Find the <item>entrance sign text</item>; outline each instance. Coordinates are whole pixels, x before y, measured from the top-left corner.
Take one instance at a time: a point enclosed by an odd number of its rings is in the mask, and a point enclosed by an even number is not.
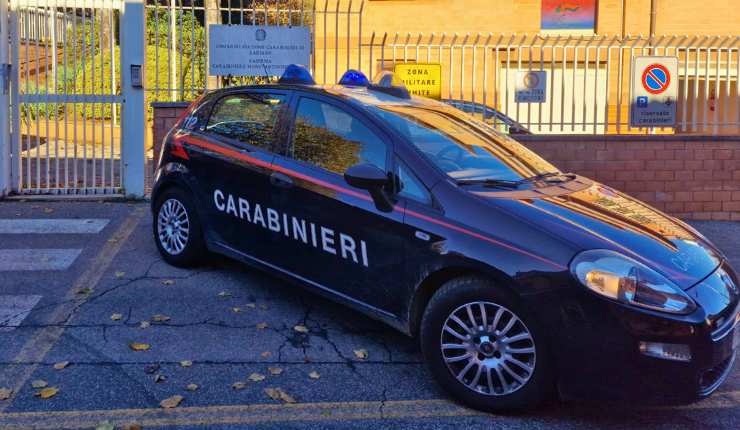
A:
[[[209,26],[209,75],[222,76],[280,76],[289,64],[309,64],[310,48],[310,33],[308,27],[263,26],[239,25],[218,25],[214,24]]]

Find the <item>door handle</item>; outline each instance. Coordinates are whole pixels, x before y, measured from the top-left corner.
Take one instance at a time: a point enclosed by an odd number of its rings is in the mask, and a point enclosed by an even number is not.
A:
[[[282,188],[291,188],[293,185],[293,181],[291,177],[282,173],[278,172],[273,172],[270,176],[270,181],[271,185],[276,186]]]

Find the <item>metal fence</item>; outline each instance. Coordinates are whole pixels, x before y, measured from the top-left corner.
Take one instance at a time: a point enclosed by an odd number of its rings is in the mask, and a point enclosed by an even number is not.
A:
[[[266,77],[216,77],[207,75],[208,43],[208,28],[209,24],[300,26],[309,26],[312,30],[312,43],[318,50],[323,43],[323,50],[319,60],[324,62],[323,72],[325,78],[326,62],[334,60],[338,64],[345,52],[334,51],[332,58],[327,57],[328,43],[335,44],[344,36],[343,31],[357,31],[358,41],[361,28],[361,16],[364,0],[316,0],[146,0],[147,26],[146,40],[148,81],[146,87],[149,101],[175,101],[190,100],[206,90],[227,86],[266,81]],[[309,68],[315,73],[317,57],[313,51]],[[352,48],[357,48],[356,41]]]
[[[64,33],[68,31],[72,25],[72,21],[76,20],[78,25],[82,18],[61,7],[56,11],[42,7],[28,7],[23,15],[19,17],[19,36],[21,40],[36,41],[54,40],[57,44],[61,44],[64,37]],[[58,6],[63,6],[60,2]]]
[[[468,101],[487,105],[503,112],[537,133],[640,133],[648,130],[629,127],[630,84],[632,59],[640,55],[676,56],[679,61],[679,96],[677,102],[677,128],[656,130],[662,132],[727,134],[740,132],[740,87],[737,82],[740,71],[740,36],[664,36],[652,39],[641,36],[583,36],[478,34],[473,35],[373,33],[360,44],[367,62],[361,65],[365,72],[374,73],[382,69],[391,69],[397,63],[442,63],[442,98]],[[542,103],[516,103],[514,95],[517,71],[545,71],[547,75],[546,101]]]
[[[117,82],[120,69],[118,35],[118,15],[123,4],[121,0],[12,0],[10,14],[11,63],[19,67],[13,67],[11,77],[12,117],[11,127],[13,164],[12,169],[14,188],[18,193],[77,194],[112,194],[121,191],[121,158],[120,131],[117,120],[122,102]]]

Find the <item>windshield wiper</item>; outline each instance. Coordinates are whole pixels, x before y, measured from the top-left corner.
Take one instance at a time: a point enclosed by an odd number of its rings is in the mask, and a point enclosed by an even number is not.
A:
[[[542,180],[553,177],[567,176],[570,180],[574,178],[574,175],[560,172],[546,172],[540,174],[518,180],[509,180],[490,178],[464,179],[456,180],[457,185],[480,185],[493,187],[508,188],[514,189],[523,184]]]
[[[493,187],[508,188],[515,188],[519,185],[519,181],[513,181],[500,179],[486,178],[482,178],[478,179],[464,179],[456,180],[457,185],[480,185]]]
[[[556,177],[566,177],[569,179],[574,179],[575,176],[572,174],[564,173],[557,171],[552,172],[547,172],[524,178],[515,182],[518,184],[522,184],[526,183],[535,182],[549,178]]]

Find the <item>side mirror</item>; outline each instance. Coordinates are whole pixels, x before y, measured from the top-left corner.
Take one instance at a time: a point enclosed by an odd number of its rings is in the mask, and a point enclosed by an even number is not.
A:
[[[345,181],[350,185],[354,187],[367,190],[370,194],[377,208],[384,212],[390,212],[393,208],[393,204],[383,188],[390,182],[386,173],[376,166],[368,164],[359,164],[349,168],[344,174]]]

